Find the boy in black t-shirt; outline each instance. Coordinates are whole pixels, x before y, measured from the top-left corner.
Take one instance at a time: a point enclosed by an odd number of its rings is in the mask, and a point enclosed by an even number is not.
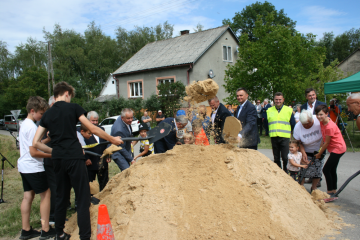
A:
[[[84,116],[85,110],[77,104],[70,103],[71,99],[75,96],[75,91],[73,87],[65,82],[59,82],[54,89],[55,105],[43,115],[33,141],[33,146],[47,153],[51,153],[55,171],[57,188],[56,195],[55,219],[56,239],[69,239],[71,236],[63,232],[66,215],[66,210],[70,196],[70,189],[72,184],[77,200],[77,213],[80,239],[90,239],[91,235],[90,215],[89,211],[90,201],[90,192],[86,167],[84,161],[85,161],[81,145],[78,140],[76,132],[76,123],[79,121],[87,127],[91,132],[104,139],[116,145],[124,143],[119,137],[112,137],[94,125]],[[52,149],[39,141],[48,130],[52,143]]]

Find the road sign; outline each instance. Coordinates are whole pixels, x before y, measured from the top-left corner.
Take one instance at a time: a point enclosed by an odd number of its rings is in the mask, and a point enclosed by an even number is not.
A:
[[[11,112],[15,119],[16,121],[21,112],[21,110],[13,110],[9,111]]]

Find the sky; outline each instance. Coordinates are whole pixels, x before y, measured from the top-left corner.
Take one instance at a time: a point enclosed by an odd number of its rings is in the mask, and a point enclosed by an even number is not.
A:
[[[43,29],[52,32],[55,24],[59,24],[64,29],[71,29],[83,34],[91,20],[95,21],[96,25],[100,25],[105,34],[115,38],[115,28],[120,26],[130,31],[136,26],[155,26],[166,21],[174,25],[174,36],[179,35],[179,31],[186,30],[193,32],[199,22],[206,29],[222,26],[222,19],[232,19],[236,12],[241,12],[243,8],[255,2],[250,0],[153,0],[70,0],[52,1],[44,0],[20,0],[12,1],[0,0],[0,40],[7,43],[9,51],[13,53],[18,45],[26,42],[29,37],[44,41]],[[324,32],[333,32],[335,36],[354,28],[360,28],[359,0],[336,1],[332,0],[308,0],[296,1],[275,0],[267,2],[272,3],[277,10],[283,9],[287,16],[297,22],[296,30],[302,33],[312,33],[321,38]]]

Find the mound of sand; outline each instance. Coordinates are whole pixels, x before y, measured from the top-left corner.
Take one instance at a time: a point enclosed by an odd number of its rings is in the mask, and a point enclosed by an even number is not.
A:
[[[185,99],[183,100],[193,102],[199,103],[215,97],[218,91],[219,87],[217,83],[213,80],[211,78],[201,81],[194,82],[188,86],[186,86],[186,90],[187,96],[183,98]]]
[[[213,145],[207,146],[181,145],[163,154],[158,154],[143,158],[134,165],[111,179],[105,189],[95,196],[101,200],[100,204],[106,204],[109,212],[115,239],[266,239],[318,239],[331,231],[333,224],[321,209],[322,203],[313,201],[310,194],[270,160],[258,151],[234,148],[230,145]],[[78,239],[78,231],[75,214],[67,223],[65,231],[71,233],[73,239]],[[98,206],[91,206],[92,239],[96,239]]]

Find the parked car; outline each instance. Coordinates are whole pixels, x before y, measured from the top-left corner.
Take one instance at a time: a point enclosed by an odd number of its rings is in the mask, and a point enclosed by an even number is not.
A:
[[[114,123],[120,115],[116,116],[115,116],[104,119],[99,125],[100,126],[104,128],[106,133],[111,134],[111,129]],[[139,134],[139,129],[140,121],[135,117],[133,117],[133,120],[131,124],[132,131],[134,136]]]
[[[5,129],[5,126],[4,119],[0,119],[0,129]]]
[[[18,129],[18,125],[20,121],[25,119],[27,116],[27,114],[21,114],[17,117],[19,118],[15,121],[15,119],[13,115],[5,115],[4,118],[4,122],[6,127],[8,127],[8,129],[17,131]]]

